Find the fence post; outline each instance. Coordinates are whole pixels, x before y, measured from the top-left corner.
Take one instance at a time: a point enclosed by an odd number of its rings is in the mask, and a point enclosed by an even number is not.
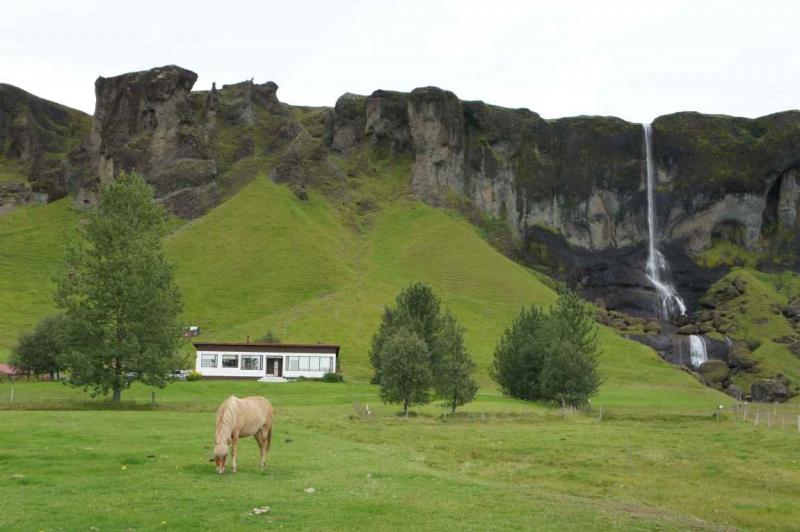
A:
[[[754,426],[757,426],[758,424],[760,413],[760,411],[757,411],[754,423]]]
[[[152,391],[151,394],[151,400],[150,404],[153,408],[154,407],[156,406],[155,391]]]
[[[771,419],[769,411],[767,411],[767,417],[768,429],[772,428],[771,427]]]
[[[13,404],[14,400],[15,387],[12,385],[10,397],[10,403]]]
[[[746,423],[747,417],[747,408],[745,405],[743,413],[743,418],[742,422],[745,423]]]

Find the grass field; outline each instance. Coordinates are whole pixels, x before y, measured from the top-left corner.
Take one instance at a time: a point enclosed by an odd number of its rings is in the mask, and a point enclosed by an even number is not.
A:
[[[3,493],[2,530],[338,530],[783,530],[798,530],[800,473],[796,452],[800,434],[712,419],[709,408],[703,415],[637,417],[607,409],[602,423],[595,413],[560,418],[557,410],[484,394],[455,418],[441,420],[437,406],[424,407],[408,421],[396,416],[398,409],[374,403],[371,417],[356,416],[351,402],[369,403],[370,385],[306,383],[272,385],[222,382],[177,383],[167,390],[175,397],[216,398],[233,388],[242,395],[254,386],[276,404],[275,442],[264,470],[257,468],[257,445],[249,440],[241,442],[238,474],[217,476],[210,461],[214,419],[213,411],[0,411],[0,489]],[[270,506],[268,515],[248,515],[254,507]]]
[[[492,250],[478,231],[461,218],[405,197],[406,169],[380,167],[376,179],[350,179],[347,187],[357,198],[370,199],[378,207],[363,214],[313,191],[306,202],[261,175],[208,215],[177,228],[164,242],[186,299],[186,321],[203,329],[201,340],[241,340],[273,331],[287,341],[341,343],[340,363],[348,383],[298,382],[278,385],[223,381],[180,382],[155,391],[157,408],[147,407],[153,390],[140,384],[123,392],[123,404],[116,407],[60,383],[32,382],[0,383],[0,530],[408,530],[796,530],[800,473],[795,452],[800,436],[795,432],[713,420],[712,412],[732,400],[662,361],[651,349],[601,328],[601,368],[605,381],[589,415],[579,414],[563,419],[551,406],[511,400],[498,395],[486,372],[498,337],[523,305],[552,303],[556,296],[536,275]],[[477,400],[445,420],[438,404],[417,408],[410,421],[397,418],[398,407],[381,405],[367,360],[367,350],[384,305],[391,304],[399,290],[414,280],[429,283],[467,328],[467,343],[476,361],[481,389]],[[63,257],[63,230],[75,230],[81,215],[67,199],[49,205],[18,208],[0,218],[0,361],[7,357],[16,336],[53,309],[51,279]],[[267,395],[277,407],[276,441],[265,470],[256,468],[257,445],[243,441],[238,475],[216,476],[210,460],[215,407],[228,395]],[[752,299],[786,298],[770,282],[753,275]],[[370,417],[355,416],[354,402],[373,408]],[[784,326],[776,319],[759,333],[766,337]],[[267,515],[248,515],[253,507],[270,506]],[[792,416],[799,405],[791,404],[780,411]]]

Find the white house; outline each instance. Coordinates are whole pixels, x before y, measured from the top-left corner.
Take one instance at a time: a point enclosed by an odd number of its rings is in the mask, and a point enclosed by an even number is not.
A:
[[[300,377],[313,378],[321,378],[325,373],[337,371],[340,346],[325,344],[257,343],[212,343],[198,342],[193,344],[197,350],[196,359],[196,370],[206,378],[238,378],[261,379],[267,381],[283,381]]]

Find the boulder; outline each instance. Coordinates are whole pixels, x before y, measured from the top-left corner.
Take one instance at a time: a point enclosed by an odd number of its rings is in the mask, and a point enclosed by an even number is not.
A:
[[[655,321],[651,321],[646,324],[644,329],[646,333],[656,334],[660,334],[661,332],[661,327],[659,323]]]
[[[729,362],[730,367],[742,371],[754,371],[757,367],[757,362],[753,358],[747,344],[743,342],[737,342],[729,347],[728,364]]]
[[[677,332],[683,335],[695,335],[699,333],[699,328],[694,324],[688,324],[679,328]]]
[[[791,394],[788,386],[775,379],[760,379],[753,383],[751,389],[751,397],[753,402],[769,403],[778,402],[784,402],[790,398]]]
[[[719,315],[715,315],[712,320],[712,326],[718,330],[724,326],[725,326],[726,322],[724,318],[723,317]]]
[[[784,335],[773,339],[772,341],[776,343],[781,344],[788,345],[794,343],[796,340],[796,338]]]
[[[774,314],[778,315],[782,314],[782,310],[781,306],[777,303],[771,303],[769,307],[770,311]]]
[[[628,325],[623,320],[619,319],[616,319],[612,321],[612,326],[616,328],[621,331],[624,331],[628,329]]]
[[[725,362],[720,360],[710,360],[698,366],[697,371],[704,379],[708,385],[717,388],[722,388],[728,378],[730,370]]]
[[[800,317],[800,299],[796,299],[791,302],[784,310],[783,308],[783,313],[787,318],[791,318]]]
[[[696,322],[703,323],[708,322],[712,320],[714,316],[712,312],[708,310],[703,310],[698,313],[696,317]]]
[[[739,293],[740,294],[744,294],[746,289],[746,281],[740,278],[737,278],[732,281],[732,283],[734,287]]]
[[[698,328],[700,334],[708,334],[714,332],[715,332],[715,328],[710,324],[708,323],[702,323]]]
[[[788,347],[790,351],[795,357],[800,358],[800,342],[794,342],[790,344],[789,343]]]
[[[745,394],[742,388],[735,384],[731,384],[725,389],[725,393],[730,396],[738,400],[739,401],[743,400]]]

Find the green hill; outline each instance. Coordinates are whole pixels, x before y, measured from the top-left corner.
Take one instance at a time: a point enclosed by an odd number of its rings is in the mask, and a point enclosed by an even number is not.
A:
[[[459,215],[430,207],[404,195],[402,167],[373,178],[360,178],[349,184],[358,196],[374,198],[375,207],[367,214],[355,214],[335,201],[313,190],[308,201],[300,201],[288,187],[275,185],[262,174],[227,201],[202,218],[181,226],[165,241],[168,257],[175,263],[178,279],[186,298],[185,321],[201,327],[203,340],[244,340],[248,334],[254,339],[271,329],[285,341],[341,343],[341,367],[349,381],[367,381],[371,375],[368,359],[369,344],[384,306],[392,303],[398,291],[414,280],[429,283],[467,328],[467,340],[477,362],[482,387],[494,386],[487,373],[496,340],[521,308],[533,302],[547,307],[557,295],[537,275],[493,250],[479,232]],[[80,215],[66,199],[49,205],[20,208],[0,217],[0,258],[2,262],[0,320],[6,325],[0,334],[0,353],[7,356],[18,333],[31,328],[39,317],[52,310],[52,278],[63,252],[62,230],[76,225]],[[602,332],[602,370],[607,380],[599,400],[621,404],[658,406],[709,404],[719,400],[717,394],[659,359],[653,351],[606,328]]]

